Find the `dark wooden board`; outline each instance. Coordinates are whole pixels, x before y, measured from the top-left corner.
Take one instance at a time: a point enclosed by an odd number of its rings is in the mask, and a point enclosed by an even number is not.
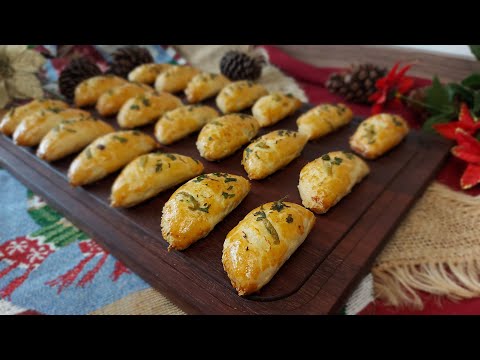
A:
[[[402,218],[422,192],[448,153],[449,144],[437,137],[431,137],[419,132],[411,132],[406,140],[395,149],[380,159],[368,162],[372,173],[345,198],[325,215],[317,216],[316,225],[304,243],[271,281],[256,295],[244,299],[236,295],[222,267],[221,258],[223,242],[228,232],[252,209],[262,204],[288,196],[288,201],[302,204],[297,189],[299,173],[304,165],[329,151],[349,149],[348,140],[361,119],[357,118],[350,125],[323,139],[309,143],[301,156],[284,169],[262,181],[252,181],[252,190],[243,203],[212,231],[208,237],[198,242],[183,252],[167,252],[167,244],[162,238],[159,224],[163,206],[175,189],[170,190],[134,208],[119,210],[110,208],[108,202],[111,186],[118,173],[83,188],[73,188],[67,184],[66,172],[73,156],[50,165],[38,159],[34,154],[34,150],[15,146],[9,138],[0,135],[0,162],[20,180],[97,241],[144,279],[188,313],[225,314],[323,314],[336,312],[361,276],[367,272],[373,260]],[[196,134],[162,150],[188,155],[203,161],[206,173],[220,171],[247,176],[240,163],[242,150],[221,162],[210,163],[200,158],[195,146]],[[296,129],[295,121],[299,114],[308,110],[311,106],[305,105],[299,112],[271,128],[263,129],[259,135],[278,129]],[[153,125],[142,129],[152,134]],[[116,120],[110,117],[109,122],[116,126]]]

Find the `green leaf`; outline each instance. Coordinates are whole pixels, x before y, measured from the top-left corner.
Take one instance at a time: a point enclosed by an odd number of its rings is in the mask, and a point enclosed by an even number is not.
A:
[[[478,60],[480,60],[480,45],[469,45],[470,49],[472,53],[477,59]]]
[[[473,73],[465,79],[463,80],[461,84],[466,87],[476,90],[480,89],[480,73]]]
[[[441,113],[445,114],[447,113],[451,113],[455,111],[455,107],[452,100],[450,99],[450,95],[447,87],[442,85],[436,75],[433,80],[432,86],[427,90],[426,99],[427,104],[432,108],[432,112],[436,114]]]
[[[440,114],[432,116],[426,120],[424,124],[423,125],[422,129],[427,132],[435,133],[437,132],[433,129],[433,125],[443,123],[447,123],[453,120],[454,119],[454,115],[453,113],[451,114]]]
[[[474,90],[465,87],[459,84],[455,83],[452,83],[447,85],[447,90],[449,93],[450,101],[453,102],[457,97],[460,101],[464,101],[471,106],[472,104],[473,106]]]
[[[475,115],[480,115],[480,91],[476,91],[474,94],[473,106],[472,111]]]

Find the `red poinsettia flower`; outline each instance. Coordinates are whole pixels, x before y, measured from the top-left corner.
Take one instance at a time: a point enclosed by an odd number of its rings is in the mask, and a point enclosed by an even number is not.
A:
[[[376,85],[377,91],[369,97],[369,100],[374,103],[372,110],[373,114],[381,113],[384,107],[390,102],[397,103],[401,103],[399,97],[400,95],[404,95],[410,91],[414,85],[414,79],[405,76],[406,73],[414,64],[409,64],[399,70],[400,63],[396,63],[395,65],[386,76],[376,81]]]
[[[454,156],[468,163],[468,165],[462,176],[460,183],[462,189],[467,190],[480,183],[480,142],[466,131],[458,126],[455,131],[455,138],[457,141],[458,145],[454,147],[451,151]]]
[[[437,124],[433,126],[436,131],[446,138],[454,140],[456,139],[456,129],[461,128],[470,135],[474,135],[480,128],[480,122],[476,121],[473,117],[468,107],[465,103],[461,103],[459,118],[457,121],[441,124]]]

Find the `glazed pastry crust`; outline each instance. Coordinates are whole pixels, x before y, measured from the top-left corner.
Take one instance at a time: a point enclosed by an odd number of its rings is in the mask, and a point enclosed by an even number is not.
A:
[[[154,90],[150,87],[144,84],[126,83],[113,88],[109,90],[102,94],[98,100],[96,107],[98,113],[102,116],[110,116],[115,114],[119,111],[126,101],[135,96],[143,94],[147,92],[153,92]]]
[[[167,113],[158,121],[155,127],[155,136],[160,143],[166,145],[171,144],[187,136],[192,133],[199,131],[209,121],[219,116],[219,113],[211,107],[207,106],[183,106]]]
[[[56,100],[52,100],[48,99],[46,100],[34,100],[25,105],[19,106],[7,112],[0,123],[0,131],[7,136],[11,136],[24,118],[42,110],[53,109],[56,111],[62,109],[68,108],[68,104],[62,101]]]
[[[139,131],[120,131],[105,135],[97,139],[81,152],[72,163],[68,172],[69,181],[72,186],[79,186],[91,183],[101,179],[109,174],[118,170],[137,157],[153,150],[158,147],[155,140],[149,136]]]
[[[111,202],[111,207],[130,207],[138,204],[150,198],[155,196],[161,192],[199,175],[203,172],[203,165],[198,161],[187,156],[176,154],[153,153],[151,154],[143,155],[137,158],[124,168],[112,187]]]
[[[208,235],[213,229],[220,222],[241,203],[250,190],[250,182],[243,177],[224,173],[217,173],[203,175],[191,180],[176,190],[164,206],[161,224],[163,238],[170,244],[169,249],[184,250],[197,241]]]
[[[197,75],[189,82],[187,87],[185,91],[186,96],[189,103],[196,103],[216,95],[227,85],[231,82],[224,76],[219,74],[205,73],[205,72]]]
[[[249,179],[253,179],[257,180],[262,179],[274,173],[278,170],[288,165],[293,160],[298,157],[301,153],[308,140],[307,136],[297,132],[288,130],[278,130],[264,135],[253,142],[244,150],[243,155],[242,163],[248,175]]]
[[[188,84],[192,79],[195,76],[200,72],[199,70],[189,66],[172,66],[171,68],[160,74],[157,78],[155,82],[155,89],[159,92],[165,92],[174,93],[185,90]]]
[[[255,118],[251,116],[242,114],[231,114],[214,119],[204,126],[199,135],[196,144],[201,156],[210,161],[214,161],[222,159],[232,154],[244,145],[253,139],[257,134],[259,129],[259,125]]]
[[[302,102],[291,94],[283,94],[278,92],[274,92],[259,99],[255,104],[252,109],[253,116],[256,118],[262,128],[273,125],[296,111],[302,106]]]
[[[233,286],[240,296],[249,295],[259,290],[268,283],[283,265],[304,241],[314,226],[316,219],[313,213],[297,204],[286,202],[272,202],[263,205],[253,210],[233,229],[228,234],[223,245],[222,264]]]
[[[151,63],[149,64],[144,64],[137,67],[128,74],[128,80],[132,82],[136,82],[146,84],[153,84],[158,76],[158,75],[174,66],[170,64],[159,64]]]
[[[113,127],[102,121],[89,117],[85,117],[80,119],[64,120],[47,134],[42,140],[37,151],[37,156],[42,159],[48,162],[55,161],[74,153],[80,151],[96,139],[101,136],[105,135],[114,131]]]
[[[216,103],[219,109],[224,113],[231,113],[243,110],[251,106],[261,97],[268,94],[266,89],[262,85],[256,84],[250,81],[239,81],[230,84],[223,88],[216,99]]]
[[[407,136],[409,129],[407,122],[400,116],[388,114],[380,114],[371,117],[365,120],[360,124],[355,133],[350,140],[350,145],[353,151],[367,159],[374,159],[381,156],[396,146]]]
[[[340,151],[331,152],[307,164],[300,172],[300,179],[298,187],[302,202],[305,207],[319,214],[325,213],[345,196],[350,193],[353,187],[369,174],[370,170],[367,164],[360,158],[353,154]]]
[[[312,109],[297,119],[298,130],[309,137],[309,140],[317,139],[326,135],[350,123],[353,118],[353,113],[350,108],[342,104],[332,105],[334,104],[323,104]]]
[[[128,129],[143,126],[153,122],[163,115],[167,112],[179,107],[183,105],[180,99],[168,93],[153,94],[149,93],[146,93],[130,99],[123,105],[117,117],[118,123],[122,128],[126,128]]]
[[[74,102],[76,106],[81,107],[90,106],[95,104],[98,100],[102,94],[108,91],[113,88],[123,84],[128,81],[116,76],[110,76],[102,75],[90,78],[80,83],[75,89]]]
[[[13,135],[13,139],[16,144],[22,146],[31,146],[29,147],[37,146],[48,132],[61,122],[65,120],[69,120],[77,118],[83,118],[90,117],[90,113],[79,109],[73,109],[71,108],[60,111],[41,110],[29,116],[25,117],[23,121],[17,127]]]

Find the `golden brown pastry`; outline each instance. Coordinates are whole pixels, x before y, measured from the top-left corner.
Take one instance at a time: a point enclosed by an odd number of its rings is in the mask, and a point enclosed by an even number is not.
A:
[[[249,295],[259,290],[270,281],[282,266],[305,240],[315,224],[316,219],[313,213],[297,204],[288,202],[279,201],[268,203],[253,210],[233,229],[228,234],[223,245],[222,264],[233,286],[240,296]]]
[[[253,179],[257,180],[262,179],[274,173],[278,170],[284,167],[300,155],[308,140],[307,136],[297,132],[288,130],[277,130],[264,135],[254,141],[244,150],[243,155],[242,163],[248,175],[249,179]]]
[[[114,131],[113,127],[102,121],[89,117],[84,117],[71,120],[64,120],[47,134],[42,140],[37,151],[37,156],[42,159],[48,162],[56,161],[69,155],[80,151],[96,139]]]
[[[112,187],[111,202],[111,207],[130,207],[138,204],[158,194],[163,191],[182,183],[199,175],[203,172],[203,165],[198,161],[190,157],[177,154],[157,153],[151,153],[137,158],[124,168]]]
[[[250,81],[239,81],[230,84],[223,88],[216,99],[216,103],[219,109],[224,113],[232,113],[241,111],[251,106],[261,97],[268,94],[266,89],[262,85],[254,83]]]
[[[160,143],[167,145],[175,142],[187,136],[192,133],[199,131],[207,122],[219,116],[218,112],[214,109],[208,106],[183,106],[167,113],[158,121],[155,127],[155,136]]]
[[[214,173],[201,175],[191,180],[176,190],[164,206],[162,214],[161,225],[163,238],[170,244],[169,249],[184,250],[197,241],[208,235],[218,223],[222,221],[227,215],[239,205],[251,189],[249,181],[242,177],[225,173]]]
[[[155,91],[150,87],[144,84],[126,83],[109,90],[102,94],[98,100],[96,107],[99,114],[103,116],[110,116],[116,114],[121,108],[127,100],[134,97],[145,93]]]
[[[128,74],[128,80],[132,82],[136,82],[150,85],[154,83],[159,74],[171,68],[174,65],[164,63],[162,64],[148,63],[150,64],[144,64],[137,67]]]
[[[196,76],[200,71],[190,66],[173,66],[160,74],[157,78],[155,82],[155,89],[159,92],[165,92],[174,93],[179,92],[185,90],[185,89],[194,76]]]
[[[368,159],[374,159],[379,157],[387,152],[396,146],[405,138],[409,131],[408,125],[404,119],[398,115],[384,114],[380,114],[371,117],[365,120],[360,124],[355,133],[350,140],[350,145],[353,151]]]
[[[291,94],[283,94],[278,92],[274,92],[259,99],[255,104],[252,109],[253,116],[256,118],[262,128],[273,125],[296,111],[302,106],[302,102]]]
[[[207,125],[204,126],[199,135],[196,144],[201,156],[210,161],[214,161],[222,159],[232,154],[244,145],[253,139],[257,134],[259,129],[259,125],[255,118],[251,116],[243,114],[230,114],[210,121]]]
[[[153,138],[139,131],[120,131],[105,135],[97,139],[81,152],[72,163],[68,172],[69,181],[72,186],[79,186],[91,183],[101,179],[108,175],[120,169],[134,159],[157,148],[157,144]]]
[[[47,99],[43,100],[34,100],[25,105],[19,106],[8,111],[5,115],[0,123],[0,131],[7,136],[11,136],[14,132],[17,127],[24,118],[28,116],[41,110],[45,110],[49,109],[52,111],[58,111],[62,109],[68,108],[68,104],[62,101],[56,100]]]
[[[79,109],[68,109],[57,111],[45,110],[41,110],[24,118],[24,119],[17,127],[13,135],[13,139],[16,144],[22,146],[31,146],[29,147],[37,146],[48,132],[61,122],[65,120],[71,120],[77,118],[85,118],[90,116],[90,113]]]
[[[217,95],[224,87],[230,83],[230,80],[224,76],[220,74],[204,73],[197,74],[189,83],[185,91],[186,96],[189,103],[196,103]]]
[[[331,152],[309,163],[301,170],[298,188],[304,206],[319,214],[325,213],[345,196],[350,193],[353,187],[369,174],[370,170],[367,164],[360,158],[352,153],[340,151]]]
[[[167,112],[183,105],[180,99],[168,93],[153,94],[149,93],[146,93],[130,99],[123,105],[117,117],[118,123],[122,128],[133,128],[143,126],[153,122]]]
[[[88,106],[95,105],[101,95],[109,90],[122,84],[127,83],[127,80],[121,78],[116,76],[110,75],[99,75],[101,76],[96,76],[83,81],[75,88],[74,101],[75,105],[79,107],[83,107]]]
[[[353,113],[350,108],[342,104],[332,105],[334,104],[324,104],[316,107],[301,116],[297,120],[298,130],[309,137],[309,140],[317,139],[326,135],[350,123],[353,118]]]

